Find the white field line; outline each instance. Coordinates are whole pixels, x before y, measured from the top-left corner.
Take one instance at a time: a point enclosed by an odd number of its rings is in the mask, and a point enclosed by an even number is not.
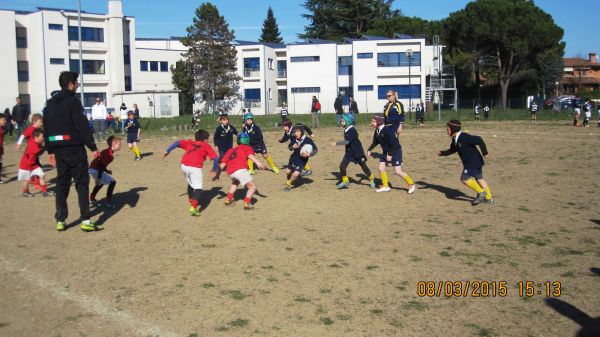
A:
[[[28,269],[27,267],[20,266],[0,256],[0,264],[3,269],[11,273],[16,273],[23,279],[42,290],[46,291],[59,298],[75,302],[84,309],[92,312],[108,320],[116,321],[131,328],[136,334],[146,337],[148,336],[175,337],[181,336],[171,332],[162,331],[159,327],[153,325],[134,316],[126,311],[120,310],[97,298],[75,293],[66,289],[57,282],[52,281],[44,275]]]

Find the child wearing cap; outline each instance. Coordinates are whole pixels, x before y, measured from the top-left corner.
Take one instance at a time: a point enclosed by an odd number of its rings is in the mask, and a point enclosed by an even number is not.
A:
[[[471,204],[476,205],[482,202],[489,204],[494,204],[490,188],[483,177],[482,168],[484,164],[484,158],[488,158],[489,154],[485,143],[481,137],[468,134],[461,131],[461,122],[457,120],[450,120],[447,124],[447,133],[452,139],[449,150],[438,151],[438,156],[446,156],[458,152],[460,158],[463,164],[463,170],[460,179],[462,183],[475,191],[478,194]],[[481,149],[480,153],[477,146]]]
[[[250,140],[249,135],[245,133],[240,133],[237,140],[238,144],[235,148],[230,149],[222,156],[217,173],[213,180],[219,179],[220,172],[226,168],[227,174],[232,178],[232,183],[229,189],[225,203],[227,205],[231,205],[234,200],[234,194],[240,185],[246,187],[247,191],[244,200],[244,209],[249,210],[253,209],[251,202],[252,197],[256,190],[256,186],[248,170],[248,160],[253,161],[259,169],[264,169],[266,166],[255,157],[253,148],[249,146]]]
[[[354,114],[343,114],[342,117],[341,124],[344,128],[344,140],[332,143],[332,146],[341,145],[345,145],[345,153],[339,167],[342,180],[337,186],[338,189],[343,189],[349,186],[349,180],[347,174],[347,168],[350,163],[358,164],[369,179],[371,188],[375,188],[376,187],[373,175],[366,164],[367,160],[361,143],[359,139],[358,132],[354,126]]]
[[[288,150],[292,151],[286,170],[286,183],[283,191],[292,191],[294,181],[300,176],[303,169],[306,165],[310,157],[315,155],[318,151],[317,146],[310,137],[306,136],[304,127],[298,126],[294,126],[291,133],[294,137],[288,146]],[[302,148],[306,145],[310,145],[312,149],[311,153],[302,152]]]
[[[394,168],[395,173],[404,180],[405,180],[408,185],[408,194],[414,193],[416,189],[416,185],[409,175],[402,170],[402,149],[395,132],[398,129],[393,129],[384,124],[385,117],[380,115],[376,115],[372,118],[371,125],[375,129],[372,143],[369,147],[367,153],[368,157],[373,157],[371,152],[377,145],[381,146],[383,153],[380,158],[379,170],[383,186],[376,190],[376,192],[389,192],[390,190],[388,177],[386,171],[386,163],[390,163]]]
[[[268,153],[261,129],[258,125],[254,123],[254,117],[251,112],[247,112],[244,116],[244,124],[241,130],[249,135],[249,144],[253,149],[257,153],[261,153],[271,167],[274,173],[279,173],[279,169],[274,162],[270,154]],[[248,160],[249,170],[250,174],[255,174],[254,167],[254,163],[252,160]]]
[[[305,133],[312,137],[314,134],[310,128],[303,124],[297,122],[294,126],[292,121],[286,118],[281,124],[283,129],[284,133],[279,141],[281,143],[288,142],[293,142],[295,137],[292,134],[292,127],[302,127]],[[301,173],[302,176],[308,176],[312,174],[312,171],[308,162],[303,169]]]
[[[137,161],[141,160],[141,154],[137,143],[141,140],[140,136],[141,132],[141,126],[139,122],[135,117],[135,111],[129,110],[127,114],[128,118],[125,122],[125,129],[127,133],[127,142],[128,148],[135,154],[134,160]]]

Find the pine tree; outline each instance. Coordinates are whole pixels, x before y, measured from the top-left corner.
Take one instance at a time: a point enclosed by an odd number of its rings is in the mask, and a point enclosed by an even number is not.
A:
[[[267,16],[263,23],[262,33],[259,42],[282,43],[283,39],[281,38],[279,29],[271,7],[268,8]]]
[[[238,87],[240,78],[236,71],[236,50],[232,43],[234,36],[234,32],[230,30],[227,23],[216,7],[210,3],[205,3],[196,9],[192,25],[187,28],[187,36],[181,40],[182,44],[188,48],[187,52],[183,54],[185,61],[193,76],[195,92],[202,94],[205,98],[205,111],[215,113],[217,99],[227,109],[239,99]]]

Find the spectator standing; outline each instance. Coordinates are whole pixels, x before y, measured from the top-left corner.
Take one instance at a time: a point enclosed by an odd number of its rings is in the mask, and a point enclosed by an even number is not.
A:
[[[319,126],[319,114],[321,109],[321,105],[316,96],[312,96],[311,113],[312,120],[311,127],[314,128],[318,128]]]
[[[12,112],[13,123],[15,127],[16,133],[16,139],[19,139],[22,133],[27,126],[27,122],[29,117],[29,111],[27,107],[23,105],[20,97],[16,97],[16,105],[13,107]]]
[[[9,134],[11,137],[12,135],[13,129],[12,120],[12,116],[9,108],[6,108],[4,111],[4,115],[6,123],[4,129],[4,134]]]
[[[135,114],[135,118],[138,119],[140,118],[140,114],[137,104],[133,104],[133,110]]]
[[[352,115],[358,114],[359,113],[359,109],[358,108],[357,103],[354,99],[353,96],[349,96],[349,113]],[[353,118],[356,118],[356,116],[353,116]]]
[[[341,127],[341,121],[343,113],[343,105],[342,98],[340,94],[338,94],[338,95],[334,102],[334,109],[336,114],[337,120],[337,126],[340,127]]]
[[[96,134],[96,139],[99,141],[103,140],[105,132],[106,126],[106,122],[108,115],[106,107],[103,103],[101,98],[97,96],[95,105],[92,108],[91,114],[93,123],[94,130]]]
[[[484,121],[487,121],[489,117],[490,107],[486,104],[483,109],[484,113]]]

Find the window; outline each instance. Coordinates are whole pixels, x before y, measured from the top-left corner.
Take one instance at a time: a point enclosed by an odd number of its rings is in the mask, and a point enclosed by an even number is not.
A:
[[[255,100],[260,101],[260,97],[261,93],[260,94],[260,89],[245,89],[244,91],[244,95],[246,100]]]
[[[272,70],[274,69],[273,60],[274,59],[268,58],[268,67],[271,71]]]
[[[49,30],[57,30],[62,31],[63,29],[63,25],[61,24],[49,24],[48,27]]]
[[[59,65],[64,65],[65,63],[65,59],[63,58],[50,58],[50,64]]]
[[[168,62],[165,62],[161,61],[160,64],[160,71],[163,72],[167,72],[169,71],[168,66]]]
[[[244,58],[244,69],[259,70],[260,70],[260,59],[258,58]]]
[[[270,100],[274,99],[272,97],[272,90],[270,87],[268,90],[268,99]]]
[[[320,60],[320,56],[302,56],[300,57],[291,57],[290,60],[292,62],[319,62]]]
[[[95,103],[96,98],[100,97],[105,104],[106,104],[106,93],[102,92],[92,93],[84,92],[84,99],[83,106],[86,107],[92,107]],[[81,95],[80,94],[76,94],[76,98],[80,99]]]
[[[352,57],[350,56],[345,56],[343,57],[338,57],[338,71],[339,75],[352,75]]]
[[[369,59],[373,58],[373,53],[357,53],[357,58],[360,59]]]
[[[296,88],[292,88],[291,91],[293,93],[319,93],[320,91],[320,87],[298,87]]]
[[[130,47],[128,45],[124,45],[123,47],[124,53],[124,64],[126,65],[130,65]]]
[[[103,28],[81,27],[81,40],[89,42],[104,42],[104,33]],[[69,41],[78,41],[78,26],[68,26],[68,33]]]
[[[358,91],[372,91],[374,90],[374,86],[372,85],[359,85],[358,87]]]
[[[140,71],[148,71],[148,61],[140,61]]]
[[[83,68],[83,74],[105,74],[105,61],[101,60],[82,60]],[[70,59],[70,71],[79,73],[79,60],[75,59]]]
[[[339,87],[339,93],[342,97],[342,101],[343,105],[348,105],[349,103],[349,96],[353,96],[353,88],[351,87]]]
[[[27,29],[23,27],[17,27],[16,30],[16,44],[17,48],[27,48]]]
[[[29,81],[28,62],[26,61],[17,61],[18,69],[18,81],[22,82],[26,82]]]
[[[131,80],[131,76],[125,76],[124,80],[125,82],[125,91],[131,91],[132,89]]]
[[[409,58],[405,52],[399,52],[395,53],[378,53],[378,67],[398,67],[409,66]],[[414,52],[412,57],[410,61],[410,66],[420,66],[420,52]]]
[[[382,85],[378,86],[378,99],[387,99],[386,95],[389,90],[395,91],[398,95],[398,99],[410,99],[408,98],[417,99],[421,99],[421,87],[418,83],[417,85]]]
[[[286,73],[287,67],[287,62],[285,61],[277,61],[277,65],[278,75],[279,78],[284,78],[288,75]]]
[[[158,71],[159,63],[158,61],[149,61],[150,67],[150,71],[154,71],[154,72]]]
[[[285,89],[278,89],[278,106],[282,106],[283,104],[287,102],[287,90]]]

